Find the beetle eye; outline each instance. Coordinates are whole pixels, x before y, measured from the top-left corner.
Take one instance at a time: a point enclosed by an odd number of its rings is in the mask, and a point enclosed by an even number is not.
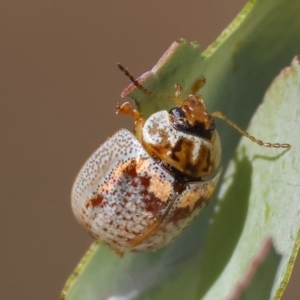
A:
[[[178,121],[181,119],[184,119],[185,118],[185,114],[183,110],[181,108],[177,107],[173,108],[169,111],[169,114],[171,114],[177,122]]]
[[[175,129],[186,133],[196,135],[194,136],[202,137],[206,139],[211,140],[213,133],[215,129],[215,123],[212,119],[208,129],[205,129],[204,123],[196,122],[192,125],[189,123],[185,116],[184,112],[181,108],[177,107],[170,109],[169,114],[173,116],[172,120],[172,124]]]

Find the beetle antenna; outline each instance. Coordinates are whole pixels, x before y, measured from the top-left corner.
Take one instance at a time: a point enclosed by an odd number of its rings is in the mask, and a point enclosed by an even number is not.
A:
[[[173,101],[175,101],[176,104],[181,105],[183,101],[180,97],[180,95],[181,87],[178,85],[175,86],[175,97],[173,97],[162,94],[155,92],[150,91],[147,89],[141,84],[138,81],[126,68],[119,63],[117,63],[118,68],[126,75],[135,86],[145,94],[147,95],[165,99]]]
[[[242,129],[236,124],[229,119],[219,111],[217,111],[210,114],[213,116],[223,120],[224,121],[237,130],[238,132],[246,137],[252,141],[256,143],[261,146],[277,148],[290,148],[291,146],[290,144],[284,143],[276,143],[264,142],[250,135],[249,133]]]

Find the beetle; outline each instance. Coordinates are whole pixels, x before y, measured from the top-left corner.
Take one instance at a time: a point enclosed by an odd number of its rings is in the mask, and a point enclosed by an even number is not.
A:
[[[220,140],[215,127],[214,117],[222,119],[252,141],[262,146],[280,148],[289,148],[290,144],[266,143],[255,138],[232,122],[220,112],[208,114],[202,96],[192,93],[184,100],[180,98],[181,86],[175,85],[175,97],[168,97],[176,105],[169,112],[164,110],[155,113],[145,120],[138,111],[132,108],[128,102],[117,106],[117,115],[126,114],[131,116],[135,122],[135,135],[125,129],[121,129],[100,146],[85,163],[74,182],[71,195],[73,212],[78,221],[83,224],[95,239],[105,243],[114,249],[117,253],[151,251],[166,246],[180,234],[208,203],[214,193],[221,171],[219,167],[221,152]],[[144,88],[122,65],[118,65],[135,86],[148,95],[160,97],[166,97],[157,93],[151,92]],[[205,83],[204,77],[198,87]]]

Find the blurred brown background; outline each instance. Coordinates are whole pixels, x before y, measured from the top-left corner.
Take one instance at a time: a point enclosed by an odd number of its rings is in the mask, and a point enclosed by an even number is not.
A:
[[[204,50],[229,23],[245,4],[245,0],[128,1],[85,1],[75,0],[71,1],[1,0],[0,5],[0,129],[1,157],[0,177],[1,191],[1,268],[0,299],[57,299],[66,280],[91,242],[91,238],[74,220],[70,207],[70,190],[77,172],[85,160],[105,139],[121,127],[132,128],[132,120],[115,116],[114,109],[118,101],[122,101],[119,96],[129,80],[116,68],[116,62],[121,62],[137,75],[149,70],[174,40],[182,36],[190,41],[197,40]],[[300,299],[300,292],[297,288],[297,269],[284,299]]]

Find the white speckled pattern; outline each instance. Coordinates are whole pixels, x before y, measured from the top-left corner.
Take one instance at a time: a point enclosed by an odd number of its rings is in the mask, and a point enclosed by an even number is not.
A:
[[[218,181],[218,175],[208,181],[202,181],[188,184],[183,192],[178,197],[174,191],[175,179],[153,159],[147,153],[134,136],[128,130],[120,130],[97,149],[84,165],[78,175],[73,186],[71,198],[73,211],[78,221],[85,226],[90,233],[97,239],[102,241],[121,252],[154,250],[166,245],[178,235],[200,211],[210,198]],[[140,239],[150,226],[159,225],[144,239]],[[142,240],[136,244],[136,240]]]
[[[208,148],[213,148],[212,144],[208,141],[204,139],[191,134],[187,134],[181,131],[174,129],[171,124],[169,117],[169,113],[166,111],[159,111],[149,117],[146,121],[143,127],[142,133],[145,144],[150,144],[155,146],[159,146],[165,141],[169,144],[171,148],[174,148],[179,139],[183,138],[192,142],[193,146],[193,161],[195,162],[197,158],[201,148],[204,144]]]

